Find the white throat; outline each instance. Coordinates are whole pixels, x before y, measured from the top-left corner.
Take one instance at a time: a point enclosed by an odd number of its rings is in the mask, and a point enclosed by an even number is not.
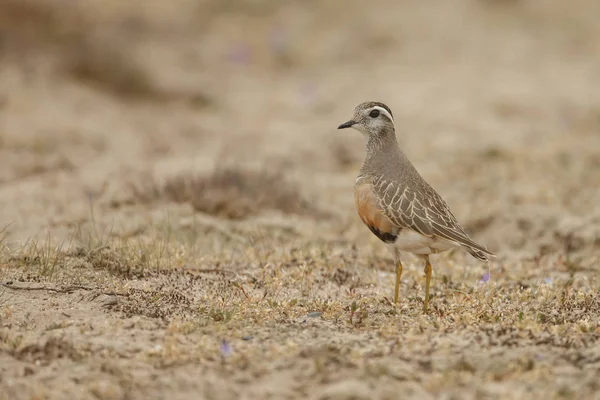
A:
[[[352,126],[352,128],[358,131],[362,134],[365,141],[368,141],[369,137],[369,133],[368,132],[363,126],[359,124],[356,124]]]

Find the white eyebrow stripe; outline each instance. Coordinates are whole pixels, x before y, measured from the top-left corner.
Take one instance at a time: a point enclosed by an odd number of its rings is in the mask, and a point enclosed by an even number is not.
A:
[[[393,122],[394,121],[392,116],[391,115],[385,108],[379,106],[375,106],[371,108],[379,111],[386,116]]]

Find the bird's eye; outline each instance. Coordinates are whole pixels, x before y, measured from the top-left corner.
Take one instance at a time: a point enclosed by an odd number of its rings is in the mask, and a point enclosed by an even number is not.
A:
[[[369,115],[372,118],[377,118],[380,114],[379,110],[372,110]]]

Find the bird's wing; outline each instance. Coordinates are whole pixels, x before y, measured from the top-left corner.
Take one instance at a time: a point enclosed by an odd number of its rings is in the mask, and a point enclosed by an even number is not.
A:
[[[474,256],[481,259],[486,259],[493,254],[484,247],[470,239],[458,222],[446,203],[434,189],[424,183],[419,186],[419,190],[413,189],[405,185],[401,185],[394,181],[381,179],[373,186],[382,212],[394,226],[400,229],[407,228],[426,236],[442,239],[464,247]]]

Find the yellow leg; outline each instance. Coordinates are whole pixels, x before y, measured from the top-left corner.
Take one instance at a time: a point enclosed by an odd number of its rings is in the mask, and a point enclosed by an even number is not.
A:
[[[426,314],[428,310],[429,294],[429,290],[432,271],[432,268],[428,256],[426,259],[426,263],[425,268],[424,270],[426,279],[425,294],[424,307],[423,309]]]
[[[397,304],[398,302],[399,290],[402,272],[403,267],[400,261],[396,261],[396,281],[395,286],[394,303]]]

